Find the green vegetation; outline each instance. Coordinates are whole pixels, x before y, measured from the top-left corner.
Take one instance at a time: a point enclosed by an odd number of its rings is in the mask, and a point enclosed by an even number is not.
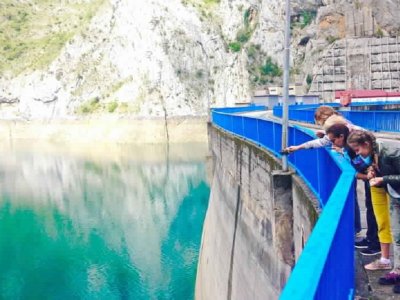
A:
[[[244,15],[244,21],[245,27],[248,27],[249,25],[250,12],[251,12],[250,8],[249,8],[245,10]]]
[[[231,42],[230,44],[229,42],[229,46],[228,44],[230,50],[233,52],[239,52],[241,49],[241,44],[238,42]]]
[[[127,83],[132,81],[133,80],[133,76],[132,75],[112,85],[108,92],[110,94],[112,94],[116,92],[123,86]]]
[[[34,70],[43,68],[50,64],[59,54],[63,46],[76,34],[82,31],[89,22],[100,6],[106,0],[75,1],[61,0],[56,2],[48,0],[16,1],[14,0],[2,0],[0,4],[1,15],[0,20],[0,75],[6,74],[17,75],[27,69]]]
[[[312,22],[316,17],[316,11],[312,10],[305,10],[295,17],[291,24],[291,28],[293,29],[294,28],[299,27],[302,29],[311,24]]]
[[[204,74],[203,75],[203,70],[197,70],[195,74],[196,78],[199,79],[203,78]]]
[[[277,64],[273,62],[271,57],[267,57],[265,64],[260,67],[260,71],[262,75],[273,77],[277,77],[282,75],[282,70]]]
[[[232,52],[239,52],[243,47],[250,39],[258,23],[250,24],[250,17],[252,12],[252,8],[249,8],[245,10],[243,18],[244,22],[244,26],[240,29],[239,29],[236,35],[236,40],[233,41],[228,44],[229,48]]]
[[[107,109],[109,113],[113,113],[117,108],[118,107],[118,103],[115,101],[113,101],[109,103],[108,102]]]
[[[257,47],[253,44],[251,44],[247,49],[247,54],[249,59],[253,59],[253,60],[255,59],[257,55],[257,51],[261,49],[257,49]]]
[[[113,113],[117,111],[117,112],[122,113],[126,113],[129,111],[128,106],[129,105],[125,102],[119,104],[116,100],[106,103],[102,103],[101,104],[99,96],[85,102],[78,107],[75,112],[78,114],[84,115],[104,112]]]
[[[268,83],[273,83],[280,79],[283,72],[276,62],[275,62],[265,53],[261,49],[260,45],[249,44],[246,49],[248,56],[247,69],[250,75],[251,84],[254,87],[267,84]]]
[[[307,74],[306,79],[307,86],[307,90],[309,90],[311,86],[313,79],[311,75],[309,74]]]
[[[100,99],[97,97],[94,98],[84,103],[77,109],[76,113],[81,114],[90,114],[95,112],[101,109],[101,105],[99,101]]]
[[[302,21],[301,24],[301,28],[303,28],[311,24],[312,20],[316,17],[316,12],[314,11],[303,11],[301,14]]]
[[[216,22],[214,21],[219,18],[217,16],[214,12],[214,9],[216,5],[217,5],[222,1],[220,0],[181,0],[182,4],[188,6],[192,6],[197,9],[200,15],[200,19],[201,21],[205,21],[206,20]]]
[[[220,2],[220,0],[204,0],[204,2],[206,5],[210,5],[219,4]]]
[[[249,41],[250,38],[252,33],[252,29],[251,31],[248,27],[247,29],[242,29],[238,31],[236,38],[237,41],[243,44]]]
[[[382,29],[379,25],[375,34],[375,37],[381,38],[385,35],[384,34]]]
[[[309,73],[306,78],[306,82],[308,86],[311,86],[312,82],[312,77]]]
[[[110,82],[104,86],[104,89],[98,88],[99,96],[92,99],[83,103],[77,108],[75,112],[80,114],[106,113],[104,112],[112,113],[116,112],[120,113],[124,113],[128,112],[128,103],[122,103],[112,98],[115,97],[115,93],[124,85],[133,80],[132,76],[128,76],[128,77],[122,80],[115,82]],[[80,91],[76,91],[75,96],[78,96]]]
[[[330,44],[334,43],[335,41],[339,39],[339,37],[329,35],[329,36],[326,37],[326,41]]]

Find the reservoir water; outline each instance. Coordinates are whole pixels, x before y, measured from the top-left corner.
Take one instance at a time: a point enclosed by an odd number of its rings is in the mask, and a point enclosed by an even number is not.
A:
[[[29,144],[2,148],[0,159],[0,299],[193,299],[196,270],[202,228],[209,196],[209,187],[206,180],[206,145],[181,145],[168,147],[164,145],[138,146],[93,145],[89,147],[78,146]]]

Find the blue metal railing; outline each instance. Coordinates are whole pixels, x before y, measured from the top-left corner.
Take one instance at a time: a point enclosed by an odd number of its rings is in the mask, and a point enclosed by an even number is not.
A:
[[[265,106],[249,105],[251,106],[234,107],[216,108],[211,109],[216,112],[232,113],[236,113],[252,111],[261,111],[269,109]]]
[[[342,115],[353,123],[367,129],[374,131],[400,132],[400,111],[340,111]]]
[[[353,123],[367,129],[375,131],[400,132],[400,111],[377,110],[371,111],[357,111],[351,110],[349,111],[339,111],[342,115]],[[314,123],[314,115],[315,109],[320,105],[294,105],[289,107],[289,119],[295,121]],[[396,102],[373,102],[369,103],[353,103],[351,107],[362,106],[371,106],[395,104],[400,104]],[[273,115],[277,117],[282,117],[282,107],[276,105],[273,109]],[[330,105],[337,108],[339,105],[335,103],[331,103]]]
[[[346,299],[352,297],[354,286],[354,194],[353,186],[354,170],[345,159],[335,152],[321,148],[304,151],[298,151],[289,156],[289,162],[319,199],[323,212],[320,216],[290,277],[281,295],[281,299]],[[280,157],[282,124],[268,120],[228,113],[229,109],[218,109],[212,111],[212,123],[216,126],[231,133],[254,143]],[[289,144],[298,144],[314,138],[313,132],[301,127],[289,127]]]

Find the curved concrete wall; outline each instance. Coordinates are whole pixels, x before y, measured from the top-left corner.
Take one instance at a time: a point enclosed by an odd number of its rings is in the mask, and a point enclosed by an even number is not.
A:
[[[276,299],[284,286],[297,259],[315,223],[319,213],[317,200],[298,176],[280,172],[280,162],[266,151],[250,143],[210,126],[209,131],[209,139],[213,160],[213,170],[212,187],[209,205],[204,225],[196,282],[196,299]]]

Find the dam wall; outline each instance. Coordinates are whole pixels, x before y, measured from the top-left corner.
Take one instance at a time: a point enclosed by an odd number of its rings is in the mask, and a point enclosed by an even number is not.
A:
[[[317,220],[320,211],[318,201],[308,187],[296,174],[282,173],[280,163],[272,154],[256,145],[211,125],[209,125],[209,144],[213,162],[213,171],[210,200],[204,226],[196,282],[196,299],[277,299],[281,292]]]

